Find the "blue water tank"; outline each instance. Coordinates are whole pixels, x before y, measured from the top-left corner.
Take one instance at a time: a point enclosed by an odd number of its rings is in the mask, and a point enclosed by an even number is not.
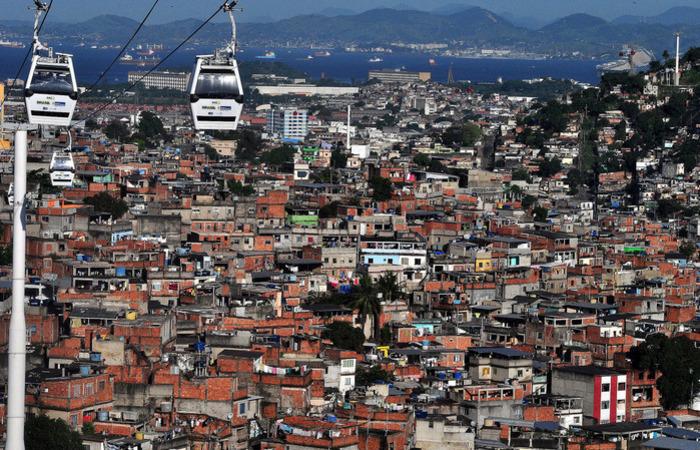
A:
[[[93,362],[99,362],[102,360],[101,356],[101,352],[92,352],[90,355],[90,360]]]
[[[90,375],[91,371],[91,366],[86,364],[81,364],[80,367],[80,374],[83,375]]]
[[[446,374],[441,372],[442,373],[438,373],[437,376],[440,380],[444,380],[446,378]]]
[[[195,351],[199,352],[203,352],[205,350],[206,344],[201,342],[196,342],[194,345]]]
[[[455,372],[454,374],[454,378],[457,379],[461,379],[462,377],[462,373],[460,372]]]
[[[415,410],[416,418],[427,418],[428,412],[423,410]]]

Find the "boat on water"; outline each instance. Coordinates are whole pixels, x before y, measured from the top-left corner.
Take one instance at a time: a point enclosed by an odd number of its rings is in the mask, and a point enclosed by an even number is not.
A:
[[[433,59],[429,59],[429,63],[431,66],[435,66],[436,64],[435,60]]]
[[[316,52],[315,51],[314,56],[319,57],[327,57],[331,56],[330,52],[326,51],[322,51],[324,52]]]
[[[370,59],[369,58],[368,62],[373,63],[378,62],[382,62],[383,60],[383,59],[379,57],[375,57]]]
[[[158,64],[161,60],[161,59],[157,57],[149,58],[139,58],[135,59],[131,54],[126,53],[119,59],[119,63],[123,65],[149,66],[154,66]]]
[[[8,41],[0,40],[0,46],[10,48],[25,48],[26,46],[24,43],[15,41]]]
[[[296,60],[312,60],[313,58],[313,56],[311,55],[307,55],[306,57],[296,58]]]
[[[274,59],[276,58],[276,54],[275,53],[270,51],[271,52],[267,52],[263,55],[259,55],[255,57],[258,59]]]

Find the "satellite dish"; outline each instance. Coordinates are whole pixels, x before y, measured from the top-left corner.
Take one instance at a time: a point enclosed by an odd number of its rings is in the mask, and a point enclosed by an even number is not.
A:
[[[227,415],[228,419],[232,419],[234,416],[234,414],[232,413],[230,413]]]

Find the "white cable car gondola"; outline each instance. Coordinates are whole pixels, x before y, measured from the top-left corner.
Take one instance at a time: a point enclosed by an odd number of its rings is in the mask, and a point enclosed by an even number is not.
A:
[[[188,89],[192,118],[195,130],[235,130],[238,125],[244,102],[243,90],[236,60],[236,29],[233,12],[242,10],[232,8],[238,3],[234,1],[225,5],[223,9],[228,12],[232,27],[232,39],[228,46],[222,49],[217,49],[214,55],[198,55]]]
[[[32,61],[28,77],[25,84],[25,102],[29,123],[40,125],[69,126],[77,103],[77,87],[72,60],[72,54],[54,53],[52,48],[46,47],[40,43],[38,36],[38,23],[42,12],[48,9],[46,4],[35,0],[36,7],[32,56]],[[42,55],[43,50],[46,54]]]
[[[57,187],[67,187],[72,186],[75,174],[75,167],[72,156],[69,152],[64,151],[62,152],[54,152],[51,159],[49,171],[52,186]]]
[[[69,129],[68,134],[68,147],[62,151],[57,151],[52,154],[52,156],[49,167],[49,173],[52,186],[57,187],[68,187],[73,185],[76,170],[75,167],[71,152],[72,148],[72,137]]]

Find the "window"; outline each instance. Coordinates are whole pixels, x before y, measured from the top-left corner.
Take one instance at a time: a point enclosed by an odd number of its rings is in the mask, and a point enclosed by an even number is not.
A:
[[[352,383],[352,379],[348,377],[344,379],[344,383],[346,386],[350,386]]]
[[[74,385],[73,392],[73,396],[76,397],[80,397],[81,395],[81,386],[79,385],[75,386]]]
[[[70,424],[74,426],[77,425],[78,425],[78,414],[71,414],[70,419]]]
[[[246,412],[246,403],[240,403],[239,406],[239,415],[244,415]]]
[[[104,380],[100,381],[99,382],[99,386],[98,384],[99,390],[100,391],[106,390],[105,389],[106,384]]]
[[[523,377],[524,373],[522,369],[519,369],[517,372],[517,377]]]
[[[621,399],[617,401],[618,409],[620,409],[620,407],[624,408],[625,404],[625,400],[623,399]]]
[[[355,361],[351,359],[347,359],[342,361],[342,366],[346,368],[351,368],[355,366]]]
[[[87,383],[85,386],[85,395],[93,395],[94,393],[94,384],[92,383]]]
[[[610,384],[608,383],[603,383],[601,386],[601,392],[609,392],[610,390]]]
[[[618,391],[622,391],[626,390],[626,384],[625,382],[621,382],[619,383],[618,384]]]
[[[610,408],[610,402],[608,401],[602,401],[601,404],[601,409],[605,410]]]
[[[454,361],[457,362],[461,362],[461,356],[463,355],[457,354],[454,357]]]

